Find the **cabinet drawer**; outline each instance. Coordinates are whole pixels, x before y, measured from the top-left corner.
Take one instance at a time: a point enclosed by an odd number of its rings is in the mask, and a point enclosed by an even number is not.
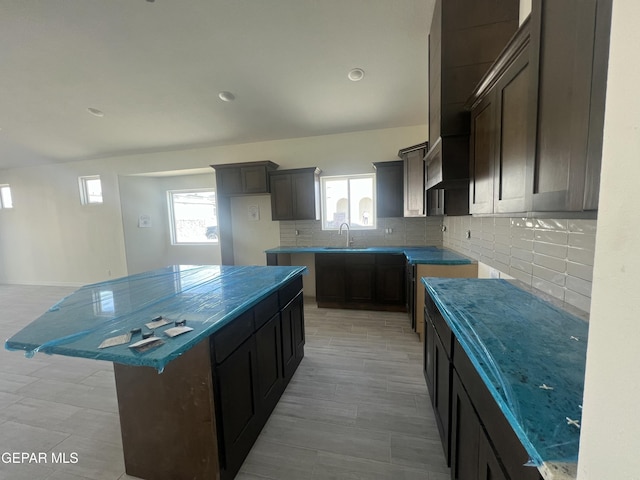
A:
[[[279,302],[280,308],[284,308],[289,302],[299,294],[302,289],[303,285],[301,276],[298,277],[283,287],[278,291]]]
[[[448,357],[452,358],[454,336],[450,328],[444,319],[441,313],[436,309],[432,317],[432,321],[436,332],[441,341],[445,351]]]
[[[347,268],[351,265],[375,265],[375,254],[356,253],[354,254],[345,254],[345,263]]]
[[[279,311],[279,307],[278,292],[274,292],[254,307],[254,315],[255,330],[257,330],[268,321]]]
[[[247,339],[254,333],[254,311],[251,310],[242,314],[235,319],[228,325],[215,334],[213,336],[211,341],[216,364],[221,363]]]

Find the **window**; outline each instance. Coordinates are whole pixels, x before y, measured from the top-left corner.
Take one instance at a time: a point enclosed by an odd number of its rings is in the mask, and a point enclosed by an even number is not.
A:
[[[172,244],[218,243],[218,229],[216,199],[214,190],[177,190],[168,192],[169,209],[171,228]]]
[[[322,229],[327,230],[335,230],[344,222],[348,223],[351,229],[374,229],[376,221],[375,200],[375,174],[364,174],[360,175],[321,177],[322,197]]]
[[[79,177],[79,181],[81,200],[82,205],[99,204],[103,203],[102,189],[100,177],[99,175],[94,175],[92,176],[83,176]]]
[[[6,185],[0,185],[0,208],[13,208],[12,198],[11,193],[10,186],[5,184]]]

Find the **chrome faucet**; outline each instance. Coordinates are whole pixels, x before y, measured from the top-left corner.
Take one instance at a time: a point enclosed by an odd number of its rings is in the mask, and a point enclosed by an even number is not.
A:
[[[346,237],[346,246],[347,248],[351,246],[352,241],[350,238],[350,228],[348,223],[344,222],[339,226],[339,235],[342,235],[343,227],[343,226],[346,227],[347,234]]]

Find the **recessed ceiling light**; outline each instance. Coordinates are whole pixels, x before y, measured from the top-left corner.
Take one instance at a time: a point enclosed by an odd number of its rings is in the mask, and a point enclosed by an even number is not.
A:
[[[365,72],[360,68],[354,68],[348,72],[348,76],[349,80],[356,82],[361,80],[364,76]]]
[[[226,91],[221,91],[218,95],[218,96],[222,101],[229,102],[235,100],[235,95],[230,92]]]
[[[87,108],[87,110],[89,113],[97,117],[104,117],[104,112],[101,111],[101,110],[91,107]]]

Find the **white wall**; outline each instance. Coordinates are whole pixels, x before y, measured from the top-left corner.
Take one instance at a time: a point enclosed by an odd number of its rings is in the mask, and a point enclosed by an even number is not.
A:
[[[226,146],[142,154],[45,166],[0,170],[0,183],[7,183],[11,186],[15,209],[0,211],[0,283],[67,284],[84,284],[110,278],[128,274],[118,177],[143,173],[209,168],[210,164],[270,160],[285,168],[319,166],[325,175],[372,171],[371,162],[397,159],[397,150],[422,141],[427,137],[427,125],[416,126]],[[102,176],[105,204],[98,206],[82,207],[79,203],[77,176],[98,174]],[[262,242],[248,247],[262,248]]]
[[[266,265],[266,257],[265,250],[279,245],[280,235],[279,226],[280,222],[271,220],[271,205],[270,195],[253,195],[249,196],[233,197],[231,201],[232,228],[234,255],[234,264],[239,265]],[[250,206],[252,213],[257,206],[258,218],[249,215]]]
[[[640,224],[637,219],[640,194],[638,183],[640,175],[640,96],[637,91],[640,80],[640,58],[636,52],[640,37],[637,21],[640,17],[640,4],[635,0],[616,0],[613,4],[613,12],[609,66],[599,213],[596,242],[590,325],[578,476],[579,480],[593,480],[612,479],[623,480],[640,478],[640,416],[638,412],[640,396],[638,377],[640,334],[640,310],[638,300],[638,286],[640,282]]]
[[[220,249],[218,244],[194,245],[171,245],[170,228],[167,195],[167,190],[194,189],[206,189],[215,188],[215,175],[213,171],[206,174],[155,177],[137,176],[119,176],[119,182],[126,253],[127,271],[129,275],[174,264],[220,264]],[[150,216],[151,228],[139,228],[139,218],[142,214]]]

